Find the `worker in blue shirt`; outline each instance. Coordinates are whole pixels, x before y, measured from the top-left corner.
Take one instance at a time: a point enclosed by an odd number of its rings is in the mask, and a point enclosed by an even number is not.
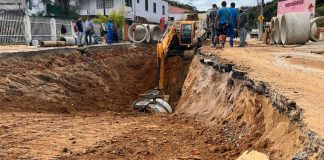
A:
[[[228,33],[229,24],[230,18],[230,13],[228,9],[227,7],[226,9],[227,4],[226,1],[223,1],[221,4],[222,7],[219,9],[218,9],[216,18],[215,23],[216,28],[217,26],[217,32],[215,40],[215,42],[220,42],[223,49],[226,41],[226,37]]]
[[[231,7],[229,8],[230,16],[229,30],[230,42],[230,46],[233,47],[234,41],[234,29],[235,23],[237,19],[237,9],[235,8],[235,4],[233,1],[231,4]]]
[[[110,45],[112,44],[113,40],[113,24],[111,19],[109,19],[105,26],[107,33],[107,44]]]

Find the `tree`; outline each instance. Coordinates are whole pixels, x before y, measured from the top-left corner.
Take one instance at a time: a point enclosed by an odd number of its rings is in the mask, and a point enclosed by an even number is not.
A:
[[[192,11],[198,11],[198,9],[194,6],[192,4],[190,0],[190,3],[187,4],[181,3],[176,0],[168,0],[169,5],[185,9]]]
[[[112,10],[108,16],[101,15],[97,15],[97,18],[93,19],[93,22],[96,23],[107,23],[110,18],[114,23],[115,21],[118,27],[124,26],[123,25],[125,21],[124,11],[124,7],[121,7],[119,10],[119,11]]]

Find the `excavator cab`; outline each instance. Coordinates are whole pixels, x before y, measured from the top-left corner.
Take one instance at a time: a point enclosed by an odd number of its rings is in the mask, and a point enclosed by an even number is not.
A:
[[[194,28],[192,23],[183,23],[182,25],[181,23],[180,35],[179,33],[180,37],[180,45],[192,45],[192,40],[194,36],[194,33],[193,28]]]

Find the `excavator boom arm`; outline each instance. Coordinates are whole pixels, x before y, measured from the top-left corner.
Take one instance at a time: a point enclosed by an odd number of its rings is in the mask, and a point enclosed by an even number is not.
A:
[[[176,33],[175,25],[171,24],[168,28],[157,45],[157,50],[158,68],[157,72],[159,83],[159,88],[162,92],[163,91],[164,85],[165,66],[165,58],[167,57],[167,53],[169,48],[169,46],[173,38]]]

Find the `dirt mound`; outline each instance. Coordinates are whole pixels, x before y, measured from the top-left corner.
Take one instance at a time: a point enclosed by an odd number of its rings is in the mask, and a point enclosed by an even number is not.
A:
[[[228,159],[233,159],[238,157],[234,153],[242,153],[246,150],[252,148],[258,151],[265,153],[274,159],[289,159],[303,148],[306,138],[302,136],[302,131],[294,124],[290,122],[288,118],[272,108],[272,103],[264,96],[249,90],[243,83],[243,81],[231,79],[231,75],[217,72],[211,67],[203,67],[196,57],[192,64],[186,80],[183,87],[183,94],[179,102],[177,109],[177,114],[186,115],[196,118],[203,123],[219,130],[214,135],[221,136],[210,141],[210,144],[221,150],[227,147],[228,151],[219,153],[220,157],[224,156]],[[226,137],[224,142],[220,137]]]
[[[155,50],[155,46],[124,46],[111,48],[105,47],[90,48],[81,52],[75,49],[70,51],[50,51],[31,54],[25,53],[21,56],[10,56],[0,61],[0,70],[1,74],[0,79],[0,92],[2,96],[0,98],[1,110],[37,112],[44,111],[67,113],[81,111],[98,111],[102,110],[121,111],[129,110],[132,102],[137,98],[138,94],[143,92],[156,86],[154,56]]]

